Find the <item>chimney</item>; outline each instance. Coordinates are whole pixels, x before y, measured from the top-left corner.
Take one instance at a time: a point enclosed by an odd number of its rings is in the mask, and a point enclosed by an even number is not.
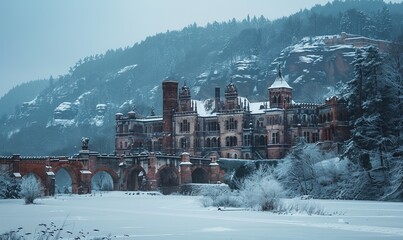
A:
[[[215,90],[215,112],[219,112],[220,110],[220,87],[216,87]]]

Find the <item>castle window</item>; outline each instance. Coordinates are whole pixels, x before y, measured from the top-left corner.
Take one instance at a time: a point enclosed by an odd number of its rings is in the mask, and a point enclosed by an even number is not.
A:
[[[182,149],[186,149],[188,147],[188,143],[186,138],[181,138],[180,141],[180,146]]]
[[[217,121],[210,121],[208,122],[207,123],[207,131],[218,131],[219,129],[219,125]],[[228,123],[226,121],[226,127]]]
[[[236,136],[232,136],[230,137],[226,137],[226,146],[231,146],[229,147],[236,146],[237,146],[237,138]]]
[[[237,121],[233,119],[235,118],[230,118],[229,121],[227,119],[226,124],[226,129],[229,130],[236,130],[237,128]]]
[[[216,138],[212,138],[211,145],[213,147],[217,147],[217,139]]]
[[[319,134],[317,133],[312,133],[312,142],[314,142],[314,143],[319,141]]]
[[[305,132],[303,133],[305,141],[308,143],[310,143],[310,132]]]
[[[276,133],[272,133],[271,143],[274,144],[278,144],[280,143],[279,134],[277,131]]]
[[[190,130],[190,124],[186,119],[181,123],[180,124],[180,132],[189,132]]]
[[[163,144],[162,138],[159,138],[158,141],[157,145],[157,149],[155,150],[162,150],[162,142]]]
[[[250,146],[251,144],[251,140],[250,142],[251,136],[249,135],[245,135],[244,137],[244,141],[243,145],[246,146]]]
[[[211,147],[210,138],[207,138],[206,143],[206,147]]]

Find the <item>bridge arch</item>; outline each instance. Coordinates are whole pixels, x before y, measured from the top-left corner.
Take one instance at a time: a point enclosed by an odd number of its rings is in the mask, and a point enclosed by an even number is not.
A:
[[[71,181],[71,193],[78,193],[78,181],[79,177],[75,170],[71,166],[67,164],[62,164],[64,165],[55,166],[53,170],[53,171],[55,174],[56,181],[55,182],[55,188],[58,187],[62,187],[62,194],[64,191],[64,187],[62,186],[58,186],[57,177],[61,174],[65,174],[66,172],[69,176]]]
[[[156,174],[157,184],[163,194],[169,194],[177,190],[179,183],[180,176],[177,168],[173,166],[169,165],[162,165],[158,170]]]
[[[110,176],[112,180],[112,190],[119,190],[119,177],[115,171],[110,168],[104,167],[100,167],[102,168],[98,168],[92,173],[91,184],[93,184],[94,177],[98,174],[102,174],[102,172],[104,172]]]
[[[208,173],[205,169],[199,167],[194,170],[193,171],[191,177],[192,175],[192,183],[207,183],[209,182],[209,178]]]
[[[146,172],[141,166],[137,165],[135,165],[127,170],[125,173],[125,176],[123,181],[125,185],[126,190],[131,191],[133,191],[144,190],[146,186]]]
[[[60,194],[65,194],[72,193],[72,178],[70,173],[65,168],[61,167],[55,173],[55,193]]]

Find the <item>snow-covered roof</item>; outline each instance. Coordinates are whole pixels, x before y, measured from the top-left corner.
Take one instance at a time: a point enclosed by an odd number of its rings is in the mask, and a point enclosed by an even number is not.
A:
[[[197,108],[197,112],[200,117],[212,117],[217,116],[217,112],[213,111],[215,110],[215,100],[209,99],[205,100],[193,100],[196,104]],[[252,114],[257,114],[264,113],[265,109],[265,106],[269,107],[270,105],[268,101],[260,102],[250,102],[247,98],[243,97],[238,97],[242,103],[247,103],[245,104],[249,105],[249,110],[250,110]]]
[[[265,107],[266,104],[268,109],[270,106],[270,102],[268,101],[266,102],[250,102],[249,105],[250,110],[252,114],[257,114],[264,113],[265,110],[267,110]]]
[[[289,85],[284,79],[281,75],[280,73],[276,78],[272,85],[267,89],[283,88],[293,89],[289,86]]]
[[[212,100],[209,99],[205,100],[199,100],[193,101],[196,103],[197,111],[198,115],[202,117],[216,116],[216,113],[212,111],[216,110],[215,109],[215,100]]]
[[[148,122],[159,121],[163,121],[163,118],[161,117],[149,117],[147,118],[143,118],[135,119],[139,122]]]
[[[21,178],[21,174],[19,172],[15,172],[14,171],[13,176],[17,178]]]

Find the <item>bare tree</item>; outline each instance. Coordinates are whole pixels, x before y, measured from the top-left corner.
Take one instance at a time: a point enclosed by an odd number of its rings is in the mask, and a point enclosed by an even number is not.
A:
[[[94,188],[99,190],[102,191],[112,191],[113,189],[113,185],[111,181],[111,178],[108,173],[102,171],[98,173],[94,177]]]

